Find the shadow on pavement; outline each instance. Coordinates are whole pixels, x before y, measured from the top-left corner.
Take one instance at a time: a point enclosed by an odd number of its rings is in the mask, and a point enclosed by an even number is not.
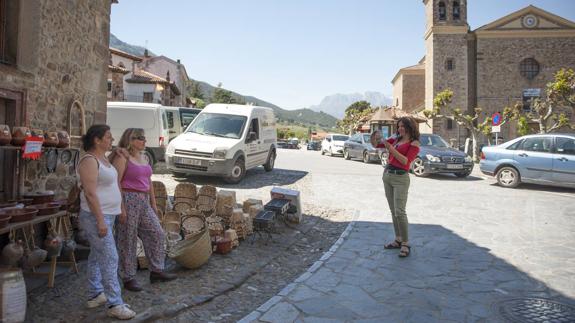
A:
[[[541,192],[560,193],[575,194],[575,188],[558,187],[552,186],[541,185],[533,184],[522,183],[515,188],[508,188],[498,185],[498,183],[492,183],[491,186],[499,187],[500,189],[504,189],[508,190],[511,189],[525,191],[537,191]]]
[[[236,184],[228,184],[223,179],[218,177],[198,176],[192,176],[178,177],[174,176],[174,179],[179,182],[191,182],[198,185],[207,185],[205,184],[216,185],[222,188],[248,189],[259,188],[266,186],[280,186],[293,184],[308,174],[306,171],[301,171],[276,168],[270,172],[266,172],[262,166],[246,171],[246,175],[240,183]]]
[[[469,241],[442,226],[414,224],[410,225],[411,255],[407,258],[399,258],[397,249],[384,250],[383,245],[393,240],[393,227],[390,223],[357,222],[350,235],[342,245],[324,265],[259,319],[265,321],[273,317],[283,308],[294,308],[308,320],[333,319],[343,321],[365,320],[371,322],[507,322],[513,310],[506,305],[515,304],[515,312],[543,319],[552,312],[559,311],[560,307],[543,305],[535,299],[549,300],[564,304],[570,317],[564,321],[575,320],[575,300],[551,288],[546,284],[495,255],[491,250]],[[527,251],[511,247],[509,242],[502,242],[501,250],[512,252],[514,257],[542,259],[548,251],[539,246]],[[538,274],[557,269],[553,264],[567,261],[572,257],[565,253],[547,262],[540,261]],[[554,286],[570,286],[569,269],[556,271]],[[524,317],[513,320],[513,322],[539,322]],[[517,309],[517,303],[532,305]]]

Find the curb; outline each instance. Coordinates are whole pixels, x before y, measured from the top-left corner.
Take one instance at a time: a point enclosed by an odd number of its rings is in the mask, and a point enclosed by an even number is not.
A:
[[[331,257],[347,239],[349,235],[355,226],[359,217],[360,212],[357,209],[352,219],[346,228],[342,233],[338,239],[327,252],[324,253],[321,258],[308,268],[308,270],[302,274],[291,283],[286,286],[277,294],[246,316],[236,323],[249,323],[258,320],[263,315],[272,307],[283,300],[283,298],[296,288],[298,284],[302,283],[311,277],[325,262],[331,258]]]

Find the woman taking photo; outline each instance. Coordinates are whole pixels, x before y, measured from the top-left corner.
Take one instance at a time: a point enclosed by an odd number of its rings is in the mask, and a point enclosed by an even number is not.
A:
[[[80,209],[79,220],[81,228],[85,231],[91,247],[88,262],[88,292],[90,297],[87,303],[87,307],[94,308],[108,303],[107,315],[119,319],[132,319],[136,314],[122,300],[120,287],[117,275],[118,269],[118,256],[112,230],[117,215],[121,213],[122,198],[118,184],[118,175],[115,169],[106,158],[105,153],[111,149],[113,139],[109,127],[105,125],[92,125],[82,139],[83,147],[86,153],[79,162],[78,169],[82,190],[80,194]]]
[[[125,211],[120,218],[117,225],[116,239],[120,258],[119,273],[123,281],[125,289],[132,291],[141,291],[142,288],[135,278],[137,269],[137,238],[141,238],[146,256],[149,262],[151,283],[176,279],[176,275],[164,272],[165,264],[164,233],[159,221],[154,192],[151,179],[152,169],[145,154],[146,141],[144,130],[139,128],[129,128],[123,134],[118,144],[118,148],[123,148],[128,152],[128,156],[118,153],[113,153],[111,157],[114,166],[118,171],[123,198],[123,207]]]
[[[379,131],[374,132],[371,137],[371,145],[378,148],[386,148],[389,153],[389,159],[384,171],[383,178],[385,193],[392,216],[395,235],[395,240],[385,245],[384,249],[400,249],[399,257],[405,257],[409,256],[411,248],[409,244],[408,229],[408,221],[406,213],[406,206],[410,182],[409,173],[411,164],[419,152],[419,148],[420,144],[418,140],[420,135],[417,122],[413,118],[407,117],[401,117],[396,124],[397,132],[395,138],[390,138],[382,142],[381,135]]]

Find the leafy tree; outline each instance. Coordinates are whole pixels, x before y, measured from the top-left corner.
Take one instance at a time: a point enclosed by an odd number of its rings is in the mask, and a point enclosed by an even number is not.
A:
[[[557,111],[558,107],[554,101],[548,97],[544,99],[539,98],[532,100],[531,111],[526,113],[526,117],[537,123],[539,127],[539,133],[549,133],[565,126],[569,126],[573,129],[573,125],[570,125],[569,118],[563,113],[558,113]]]
[[[350,105],[345,111],[344,118],[337,122],[338,127],[345,133],[352,135],[355,130],[364,122],[366,118],[372,115],[374,111],[369,102],[365,101],[359,101]]]
[[[206,105],[206,102],[204,100],[197,98],[192,98],[192,99],[195,103],[194,107],[199,109],[203,109]]]
[[[201,90],[199,82],[192,80],[190,80],[188,84],[188,88],[189,94],[190,97],[196,99],[205,100],[205,98],[203,93]]]
[[[242,100],[235,99],[232,92],[222,88],[222,83],[219,83],[217,88],[214,91],[211,101],[213,103],[218,103],[239,104],[245,104]]]
[[[437,94],[434,100],[434,107],[432,111],[428,110],[424,111],[425,116],[431,119],[442,118],[450,114],[458,124],[469,130],[470,131],[473,143],[473,153],[472,157],[475,162],[479,162],[480,155],[478,141],[482,136],[491,134],[491,128],[490,126],[492,121],[490,117],[485,118],[481,123],[478,122],[482,112],[482,108],[475,108],[473,115],[468,114],[461,111],[461,108],[453,107],[451,105],[453,93],[449,88]]]
[[[572,111],[572,114],[575,114],[575,71],[572,69],[561,69],[554,74],[554,82],[547,83],[546,89],[546,93],[549,100],[554,105],[562,107],[570,107]]]

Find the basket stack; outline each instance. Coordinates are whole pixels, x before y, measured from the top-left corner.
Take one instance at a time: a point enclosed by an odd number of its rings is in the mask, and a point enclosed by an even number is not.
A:
[[[163,228],[167,235],[167,233],[171,233],[180,234],[181,226],[181,216],[179,212],[175,211],[167,211],[164,217],[163,218],[162,226]]]
[[[230,218],[230,223],[229,227],[234,230],[235,230],[239,239],[245,239],[247,236],[246,224],[244,220],[242,208],[236,208],[232,210],[232,215]]]
[[[238,235],[237,235],[236,231],[232,229],[229,229],[225,231],[224,235],[224,239],[228,239],[231,240],[232,244],[232,248],[238,247],[239,245]]]
[[[196,185],[192,183],[181,183],[176,186],[174,196],[174,210],[178,212],[183,215],[190,215],[196,207],[197,202],[196,201],[198,197]]]
[[[167,204],[168,196],[166,188],[163,182],[157,181],[153,181],[152,183],[154,191],[155,199],[157,208],[159,212],[161,212],[160,218],[161,217],[166,214],[167,208]]]
[[[243,202],[243,208],[242,206],[243,212],[244,213],[249,213],[250,211],[250,207],[256,205],[262,205],[263,207],[263,203],[262,200],[252,199],[248,199]]]
[[[259,212],[264,210],[264,209],[263,205],[256,204],[249,207],[249,211],[248,213],[252,221],[253,221]]]
[[[236,205],[236,195],[235,191],[220,190],[217,194],[216,203],[216,215],[222,218],[225,227],[229,227],[231,223],[230,219]]]
[[[245,231],[245,236],[249,236],[249,235],[253,234],[253,220],[248,213],[243,213],[243,220]]]
[[[224,234],[224,226],[223,226],[221,218],[216,216],[211,216],[206,218],[206,224],[208,228],[210,237],[222,237]]]
[[[214,214],[216,203],[217,189],[213,186],[209,185],[205,185],[200,188],[198,195],[197,202],[197,209],[203,213],[206,218]]]

